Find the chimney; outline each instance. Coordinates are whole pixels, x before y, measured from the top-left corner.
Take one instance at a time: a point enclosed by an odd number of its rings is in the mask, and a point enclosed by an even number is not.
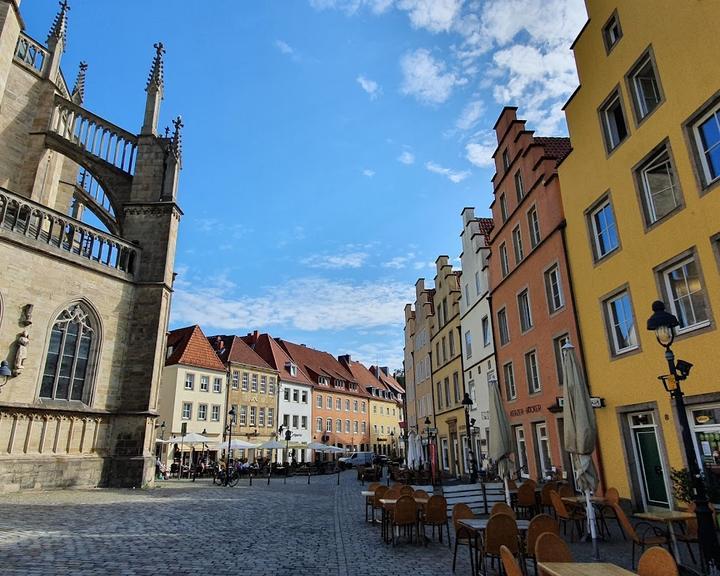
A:
[[[386,365],[385,367],[381,367],[380,370],[386,375],[384,376],[389,376],[389,369]]]

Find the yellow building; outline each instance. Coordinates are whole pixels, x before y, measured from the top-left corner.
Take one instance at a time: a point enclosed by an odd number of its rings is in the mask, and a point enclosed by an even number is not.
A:
[[[685,466],[675,410],[657,376],[668,372],[662,349],[645,326],[654,300],[660,299],[682,322],[673,348],[677,356],[696,365],[684,385],[696,452],[706,465],[717,462],[720,434],[720,380],[716,366],[720,340],[713,314],[720,313],[720,86],[720,36],[720,12],[716,2],[678,2],[674,0],[586,0],[589,20],[573,46],[581,85],[565,107],[573,151],[558,169],[567,223],[567,243],[591,393],[604,398],[606,406],[596,411],[606,486],[614,486],[637,507],[668,507],[671,503],[670,469]]]
[[[461,403],[464,395],[463,373],[459,307],[460,293],[459,271],[454,271],[449,263],[447,256],[440,256],[436,261],[435,294],[434,298],[436,323],[431,337],[433,398],[435,410],[434,425],[437,429],[438,461],[441,469],[452,476],[459,476],[468,472],[465,414],[464,407]]]

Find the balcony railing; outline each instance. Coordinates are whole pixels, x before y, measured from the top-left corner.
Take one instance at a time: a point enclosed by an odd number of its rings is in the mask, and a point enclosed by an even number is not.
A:
[[[49,57],[49,52],[44,46],[27,35],[21,32],[16,47],[15,56],[15,60],[24,66],[32,70],[38,74],[42,74]]]
[[[140,254],[140,248],[115,236],[101,231],[63,214],[0,188],[0,233],[6,230],[39,245],[49,246],[78,258],[87,260],[108,268],[131,275],[136,271]]]

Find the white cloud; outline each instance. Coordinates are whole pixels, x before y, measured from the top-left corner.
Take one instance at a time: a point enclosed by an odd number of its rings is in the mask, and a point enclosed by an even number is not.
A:
[[[357,283],[309,277],[291,279],[278,286],[268,287],[258,296],[247,296],[237,293],[237,286],[225,279],[189,279],[176,281],[176,291],[173,297],[172,319],[174,323],[190,324],[197,323],[209,330],[223,330],[239,332],[252,329],[265,330],[282,327],[311,331],[351,329],[368,329],[392,325],[400,327],[404,322],[403,310],[405,303],[414,300],[414,287],[404,282],[363,282]]]
[[[310,5],[317,10],[334,9],[341,10],[352,16],[361,8],[367,6],[374,14],[380,14],[384,12],[393,5],[394,0],[310,0]]]
[[[398,156],[397,160],[402,163],[408,165],[412,165],[415,161],[415,157],[413,153],[407,150],[405,150]]]
[[[464,108],[456,122],[456,128],[463,131],[470,130],[481,118],[485,110],[485,106],[483,100],[472,100]]]
[[[431,172],[445,176],[454,183],[460,183],[472,174],[470,171],[457,171],[442,166],[434,162],[430,161],[425,164],[426,169]]]
[[[395,330],[387,334],[380,330],[369,331],[368,335],[372,337],[373,342],[371,343],[349,345],[343,352],[351,355],[352,359],[360,362],[369,368],[371,365],[387,366],[390,370],[391,375],[393,370],[402,368],[404,359],[404,351],[403,353],[404,341],[401,331]]]
[[[497,146],[494,133],[484,133],[479,141],[468,142],[465,147],[467,160],[478,167],[489,167],[494,166],[494,160],[492,156]]]
[[[357,268],[361,268],[370,254],[363,252],[357,251],[355,252],[348,252],[336,254],[318,254],[312,255],[301,260],[301,263],[311,268],[326,269]]]
[[[400,61],[403,78],[401,90],[404,94],[413,96],[421,102],[428,104],[440,104],[446,101],[450,96],[454,87],[462,82],[453,72],[448,72],[446,64],[441,60],[435,59],[428,49],[417,49],[403,55]]]
[[[364,169],[362,172],[363,176],[370,178],[371,178],[375,175],[375,171],[371,169]]]
[[[415,253],[411,252],[405,255],[394,257],[387,261],[382,263],[381,266],[384,268],[395,269],[397,270],[406,268],[416,257]]]
[[[276,47],[282,54],[291,55],[295,53],[295,50],[288,44],[282,40],[279,39],[274,42]]]
[[[378,83],[362,75],[360,75],[355,79],[365,92],[369,95],[371,100],[376,99],[382,92],[382,91]]]
[[[414,28],[423,28],[435,33],[440,32],[447,32],[452,26],[460,11],[462,0],[399,0],[398,4],[398,8],[406,11]]]

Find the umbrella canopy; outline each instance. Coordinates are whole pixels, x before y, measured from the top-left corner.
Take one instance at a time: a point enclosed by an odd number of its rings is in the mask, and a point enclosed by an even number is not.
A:
[[[422,461],[424,460],[423,454],[422,439],[421,435],[416,433],[415,438],[415,449],[417,457],[418,463],[418,464]]]
[[[230,449],[254,449],[258,447],[258,445],[239,439],[232,439],[230,442]],[[227,448],[228,444],[227,441],[217,441],[214,445],[221,449],[223,448]]]
[[[307,444],[306,448],[321,452],[324,452],[327,447],[327,445],[315,442],[314,442]]]
[[[347,451],[345,449],[333,446],[326,446],[325,452],[328,453],[343,453]]]
[[[209,443],[215,440],[201,434],[195,433],[190,433],[183,436],[176,436],[171,438],[167,440],[167,443],[188,444],[200,444]]]
[[[415,439],[416,435],[414,431],[410,431],[408,435],[408,449],[406,457],[406,463],[409,469],[414,469],[417,467],[418,456],[416,448]]]
[[[285,449],[285,444],[280,442],[276,440],[270,440],[254,447],[261,449]]]
[[[489,456],[497,464],[498,474],[503,481],[511,477],[511,471],[510,456],[514,453],[511,428],[506,413],[503,408],[499,389],[499,385],[497,381],[489,381],[489,388],[490,402],[489,411],[490,431]]]

